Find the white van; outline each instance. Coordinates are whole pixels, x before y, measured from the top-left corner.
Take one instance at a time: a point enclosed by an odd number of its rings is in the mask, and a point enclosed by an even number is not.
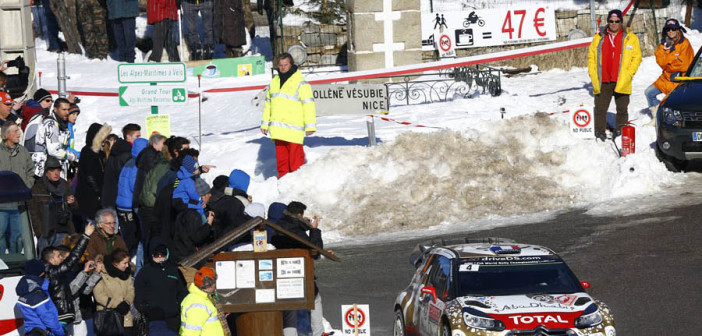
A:
[[[26,261],[36,258],[35,242],[26,202],[32,197],[30,191],[17,174],[7,171],[0,171],[0,315],[0,336],[8,336],[24,334],[23,325],[23,318],[16,304],[18,298],[15,289],[19,281],[24,274],[24,266]]]

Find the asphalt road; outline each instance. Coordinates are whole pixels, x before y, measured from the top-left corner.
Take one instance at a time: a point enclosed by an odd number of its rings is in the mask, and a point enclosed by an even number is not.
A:
[[[657,212],[653,209],[640,209],[649,212],[630,216],[593,217],[578,211],[566,213],[546,222],[521,225],[468,233],[455,233],[450,236],[493,237],[506,237],[521,242],[543,245],[551,248],[561,255],[582,281],[588,281],[593,285],[588,291],[593,296],[606,302],[614,313],[618,335],[702,335],[702,319],[698,316],[702,303],[702,232],[700,228],[702,215],[702,199],[682,190],[680,197],[699,199],[699,203]],[[414,240],[335,248],[335,253],[344,260],[340,263],[326,261],[316,262],[318,281],[323,300],[325,317],[336,330],[341,328],[341,304],[369,304],[372,335],[392,335],[393,303],[398,292],[408,284],[413,272],[408,256],[416,244],[431,237],[419,237]],[[675,198],[661,202],[675,202]]]

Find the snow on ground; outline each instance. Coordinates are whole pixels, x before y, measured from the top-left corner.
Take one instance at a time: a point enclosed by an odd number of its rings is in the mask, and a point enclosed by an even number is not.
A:
[[[644,59],[635,77],[629,112],[636,126],[637,153],[621,159],[616,156],[611,144],[575,139],[569,134],[567,121],[571,114],[546,114],[592,105],[591,86],[586,69],[556,70],[512,78],[502,78],[503,94],[497,98],[484,95],[442,103],[392,107],[389,115],[394,119],[436,127],[417,128],[376,120],[376,131],[380,144],[369,149],[364,116],[318,117],[318,132],[304,142],[308,164],[281,180],[277,179],[273,143],[259,132],[261,112],[249,103],[258,92],[210,93],[202,104],[202,144],[198,144],[198,103],[194,98],[184,107],[160,107],[160,113],[170,114],[172,133],[188,137],[195,147],[201,148],[200,162],[218,166],[204,177],[209,183],[220,174],[228,175],[232,169],[241,169],[253,176],[249,192],[256,201],[266,204],[298,200],[308,204],[308,215],[320,215],[326,242],[336,244],[409,237],[429,234],[482,229],[541,220],[570,209],[583,208],[593,215],[647,211],[640,199],[648,199],[650,204],[661,203],[658,197],[699,173],[675,174],[668,172],[654,154],[655,129],[647,124],[650,120],[643,91],[661,73],[653,57]],[[82,146],[87,128],[93,122],[108,122],[117,134],[125,123],[137,122],[143,125],[151,110],[147,107],[120,107],[117,98],[85,97],[81,105],[82,113],[77,122],[77,145]],[[113,61],[88,60],[76,55],[66,55],[69,91],[88,88],[115,92],[119,86],[116,75],[117,63]],[[38,71],[43,71],[43,87],[56,88],[56,54],[46,53],[44,43],[37,40]],[[243,81],[260,81],[270,79],[269,73],[248,78],[203,80],[203,88],[224,87]],[[696,50],[702,45],[702,34],[692,30],[687,34]],[[189,90],[197,91],[197,78],[188,78]],[[506,109],[505,120],[499,113],[501,106]]]

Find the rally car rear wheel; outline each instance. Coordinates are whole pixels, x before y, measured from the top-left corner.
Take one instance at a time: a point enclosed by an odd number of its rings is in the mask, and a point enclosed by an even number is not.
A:
[[[406,332],[403,314],[400,310],[397,310],[395,315],[395,320],[393,330],[393,335],[396,336],[406,336]]]

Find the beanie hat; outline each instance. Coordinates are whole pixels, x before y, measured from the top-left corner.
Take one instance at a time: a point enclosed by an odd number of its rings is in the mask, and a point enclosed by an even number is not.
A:
[[[51,94],[46,90],[42,88],[40,88],[34,93],[33,98],[36,102],[39,102],[47,98],[51,98]]]
[[[255,202],[246,206],[244,212],[248,215],[252,217],[258,217],[265,218],[265,205],[261,203]]]
[[[229,178],[225,175],[219,175],[214,179],[212,187],[215,189],[222,191],[223,190],[227,187],[229,182]]]
[[[28,261],[25,264],[24,270],[26,275],[37,276],[38,276],[45,272],[45,266],[43,261],[36,259],[32,259]]]
[[[198,169],[199,167],[198,163],[195,159],[195,158],[189,155],[186,155],[183,159],[182,163],[182,167],[184,167],[188,172],[192,173]]]
[[[71,104],[69,110],[69,115],[74,113],[78,113],[79,114],[81,112],[80,109],[77,104]]]
[[[59,161],[55,157],[51,156],[48,156],[45,163],[45,171],[47,171],[51,169],[62,168],[63,168]]]
[[[215,283],[216,277],[214,269],[205,266],[205,267],[200,268],[197,272],[194,277],[194,284],[200,289],[208,287]]]
[[[198,194],[198,195],[203,196],[209,193],[210,193],[211,190],[208,184],[203,179],[198,176],[198,177],[195,178],[195,187]]]
[[[607,18],[608,19],[612,16],[614,15],[618,17],[619,19],[623,21],[623,15],[621,10],[615,9],[613,10],[612,10],[608,13]]]
[[[9,93],[5,92],[0,92],[0,99],[4,105],[10,105],[14,102],[13,101]]]

